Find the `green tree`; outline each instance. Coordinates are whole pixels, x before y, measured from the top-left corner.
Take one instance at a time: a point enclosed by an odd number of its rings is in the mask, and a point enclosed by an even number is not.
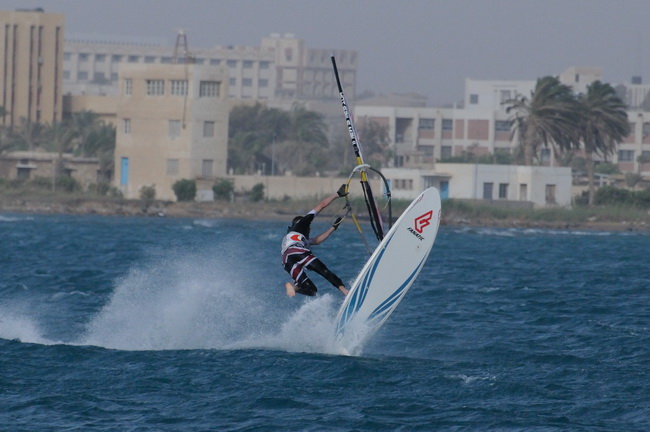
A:
[[[58,156],[57,159],[53,187],[56,191],[57,183],[63,182],[64,188],[67,180],[61,180],[64,175],[63,168],[63,154],[71,151],[75,135],[73,131],[66,122],[55,122],[48,126],[46,130],[47,150],[56,152]]]
[[[215,201],[216,199],[223,200],[230,200],[234,193],[234,187],[233,182],[226,179],[223,179],[216,181],[212,188],[213,190]]]
[[[21,117],[17,125],[12,130],[11,139],[13,143],[11,147],[15,150],[20,150],[33,151],[42,147],[46,138],[46,132],[47,128],[43,124],[29,121],[26,117]]]
[[[589,206],[594,204],[594,155],[600,155],[604,157],[613,154],[618,143],[624,139],[630,132],[630,128],[626,111],[626,106],[611,85],[596,81],[587,87],[587,94],[580,94],[578,98],[581,105],[582,120],[580,126],[580,133],[584,147],[587,172],[589,184]]]
[[[256,202],[262,201],[264,198],[264,186],[262,183],[258,183],[253,186],[251,190],[250,197],[251,201]]]
[[[84,156],[92,156],[94,148],[94,143],[89,142],[89,137],[96,129],[100,127],[102,123],[100,120],[99,115],[89,110],[84,110],[72,114],[69,126],[73,132],[75,137],[74,142],[74,154]]]
[[[285,162],[287,168],[292,169],[296,175],[313,175],[321,171],[326,159],[326,150],[329,146],[323,114],[307,110],[301,106],[295,104],[290,113],[290,126],[286,137],[279,147],[279,159]]]
[[[172,187],[178,201],[192,201],[195,199],[197,190],[196,189],[196,182],[193,180],[186,179],[182,179],[175,182]]]
[[[275,160],[272,154],[273,150],[271,147],[276,140],[282,141],[286,136],[291,123],[288,112],[273,108],[268,108],[257,102],[254,106],[240,105],[233,108],[229,116],[229,134],[228,167],[240,173],[252,173],[258,170],[260,166],[264,166],[266,171],[272,171],[272,164]]]
[[[531,93],[530,99],[524,96],[506,101],[508,113],[512,112],[513,136],[517,136],[520,151],[526,165],[532,165],[542,145],[547,147],[551,144],[556,154],[573,149],[579,145],[579,127],[581,120],[581,111],[570,87],[561,83],[557,77],[546,76],[537,80],[535,88]]]

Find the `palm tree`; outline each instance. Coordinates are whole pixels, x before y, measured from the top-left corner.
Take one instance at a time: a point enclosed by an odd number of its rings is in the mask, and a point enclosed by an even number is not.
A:
[[[594,193],[594,164],[593,157],[595,153],[605,157],[614,153],[618,142],[622,141],[630,132],[630,127],[627,116],[625,104],[617,94],[614,88],[609,84],[596,81],[587,87],[587,93],[579,95],[578,99],[581,105],[583,119],[581,124],[580,131],[584,147],[589,184],[589,205],[593,205]]]
[[[74,151],[75,155],[90,156],[91,150],[87,147],[93,145],[87,141],[89,136],[96,128],[100,128],[103,122],[100,120],[99,115],[92,111],[88,110],[83,110],[78,112],[73,113],[70,121],[69,126],[74,132]]]
[[[288,157],[292,162],[293,167],[299,175],[306,175],[313,174],[321,169],[326,164],[324,150],[329,144],[323,115],[316,112],[307,110],[301,106],[295,105],[290,112],[290,128],[288,132],[287,141],[283,149]]]
[[[42,146],[47,132],[47,127],[43,124],[36,122],[32,122],[25,117],[21,117],[17,126],[12,129],[12,134],[15,141],[14,147],[16,150],[20,149],[29,151],[33,151]]]
[[[538,79],[529,99],[524,96],[506,101],[507,107],[506,112],[514,112],[512,119],[513,135],[518,137],[520,151],[523,152],[525,165],[532,165],[542,145],[547,147],[551,144],[556,154],[566,151],[578,146],[579,138],[580,110],[576,99],[570,87],[561,83],[557,77],[548,76]]]

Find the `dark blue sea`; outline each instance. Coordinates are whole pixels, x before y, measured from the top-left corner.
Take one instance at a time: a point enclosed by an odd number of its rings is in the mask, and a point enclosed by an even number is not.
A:
[[[319,297],[288,298],[284,294],[285,275],[280,265],[279,247],[288,222],[227,220],[0,214],[0,431],[649,431],[650,425],[650,237],[649,233],[442,227],[425,268],[397,310],[358,356],[341,356],[329,349],[335,315],[343,297],[318,276]],[[352,281],[367,257],[354,228],[345,224],[315,252],[346,281]],[[326,228],[329,218],[324,216],[314,222],[314,231]]]

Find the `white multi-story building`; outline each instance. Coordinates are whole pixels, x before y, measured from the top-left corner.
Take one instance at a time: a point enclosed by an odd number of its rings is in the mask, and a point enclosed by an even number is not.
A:
[[[236,99],[274,102],[280,104],[284,101],[332,99],[339,97],[332,70],[330,55],[334,53],[347,91],[354,95],[356,84],[356,73],[358,61],[357,51],[307,48],[302,40],[291,34],[282,35],[274,34],[261,40],[260,46],[226,46],[218,45],[208,48],[197,48],[191,47],[178,58],[173,58],[179,45],[169,46],[149,40],[136,42],[107,37],[102,40],[83,38],[65,38],[63,82],[65,92],[73,95],[90,94],[114,95],[118,93],[119,65],[124,64],[134,64],[155,65],[189,61],[199,65],[225,66],[228,72],[229,97]]]
[[[355,119],[360,123],[367,120],[371,120],[387,127],[394,158],[392,167],[432,168],[437,161],[469,153],[479,156],[501,152],[512,152],[517,143],[511,139],[511,115],[507,113],[505,101],[521,96],[531,97],[536,81],[483,81],[467,79],[465,85],[464,107],[460,108],[402,107],[375,105],[364,105],[362,100],[354,108]],[[650,112],[641,110],[638,105],[627,110],[632,132],[619,146],[611,161],[617,164],[622,172],[632,172],[650,176],[650,153]],[[571,67],[560,75],[561,82],[573,86],[579,92],[586,92],[586,85],[603,78],[599,68]],[[543,148],[539,157],[543,165],[556,166],[551,149]],[[636,88],[637,93],[642,93],[642,89]]]

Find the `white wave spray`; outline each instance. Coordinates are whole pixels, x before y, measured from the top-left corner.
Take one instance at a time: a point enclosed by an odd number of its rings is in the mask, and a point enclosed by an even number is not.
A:
[[[336,307],[334,298],[330,293],[311,299],[285,297],[281,269],[276,278],[255,269],[255,257],[234,256],[232,252],[235,248],[221,248],[221,252],[205,254],[168,254],[144,266],[137,266],[118,282],[109,301],[87,326],[87,332],[77,343],[127,350],[204,349],[274,349],[290,351],[331,353],[330,338],[334,329],[333,319]]]

